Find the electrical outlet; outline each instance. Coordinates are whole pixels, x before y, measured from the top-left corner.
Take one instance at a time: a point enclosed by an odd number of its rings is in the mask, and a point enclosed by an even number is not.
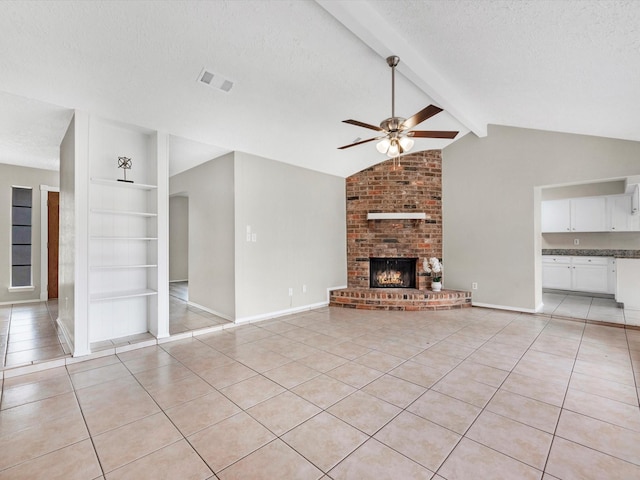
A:
[[[307,291],[307,287],[306,285],[302,285],[302,293],[306,293]]]
[[[289,296],[292,297],[293,295],[293,289],[291,286],[289,289]]]
[[[473,290],[477,290],[478,288],[478,283],[476,282],[472,282],[472,288]]]
[[[257,242],[257,235],[256,233],[252,233],[251,236],[251,241],[253,242]]]
[[[576,245],[576,246],[580,244],[580,243],[579,239],[575,238],[577,239],[574,239],[574,245]]]

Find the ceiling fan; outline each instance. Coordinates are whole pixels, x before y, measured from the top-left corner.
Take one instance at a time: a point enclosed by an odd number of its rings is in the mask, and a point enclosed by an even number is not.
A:
[[[381,132],[380,136],[352,143],[338,148],[344,149],[370,142],[377,140],[382,140],[375,146],[379,152],[394,158],[410,150],[414,143],[413,138],[435,138],[454,139],[459,131],[440,131],[410,130],[414,127],[442,111],[439,107],[432,105],[426,107],[414,115],[407,119],[395,116],[395,69],[400,60],[398,56],[389,56],[386,60],[392,71],[392,107],[391,116],[381,122],[380,127],[351,119],[342,122]]]

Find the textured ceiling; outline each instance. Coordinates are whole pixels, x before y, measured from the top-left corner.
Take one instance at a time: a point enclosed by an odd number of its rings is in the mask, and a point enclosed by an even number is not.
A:
[[[369,144],[338,152],[336,147],[376,133],[339,122],[347,117],[375,124],[390,115],[390,72],[383,58],[393,52],[402,58],[396,88],[396,113],[407,117],[433,101],[447,110],[420,126],[424,129],[453,129],[483,135],[490,123],[640,140],[640,90],[636,86],[640,71],[640,1],[410,1],[406,0],[300,1],[232,0],[228,1],[28,2],[0,1],[0,93],[0,133],[0,162],[40,166],[55,165],[59,141],[74,107],[108,118],[172,133],[171,173],[175,173],[235,149],[342,176],[348,175],[385,159]],[[229,95],[204,86],[196,81],[203,67],[235,81]],[[443,148],[450,141],[419,139],[414,149]]]

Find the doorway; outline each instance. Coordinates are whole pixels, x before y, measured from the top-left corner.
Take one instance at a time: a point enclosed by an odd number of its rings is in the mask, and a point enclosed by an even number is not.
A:
[[[59,192],[49,191],[47,201],[47,216],[48,220],[47,231],[47,299],[58,299],[58,277],[59,233]]]

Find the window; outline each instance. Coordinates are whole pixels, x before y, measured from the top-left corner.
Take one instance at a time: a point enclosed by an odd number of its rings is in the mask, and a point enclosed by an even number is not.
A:
[[[31,245],[32,239],[32,189],[25,187],[12,187],[12,224],[11,229],[12,233],[11,248],[11,287],[30,287],[32,284]]]

